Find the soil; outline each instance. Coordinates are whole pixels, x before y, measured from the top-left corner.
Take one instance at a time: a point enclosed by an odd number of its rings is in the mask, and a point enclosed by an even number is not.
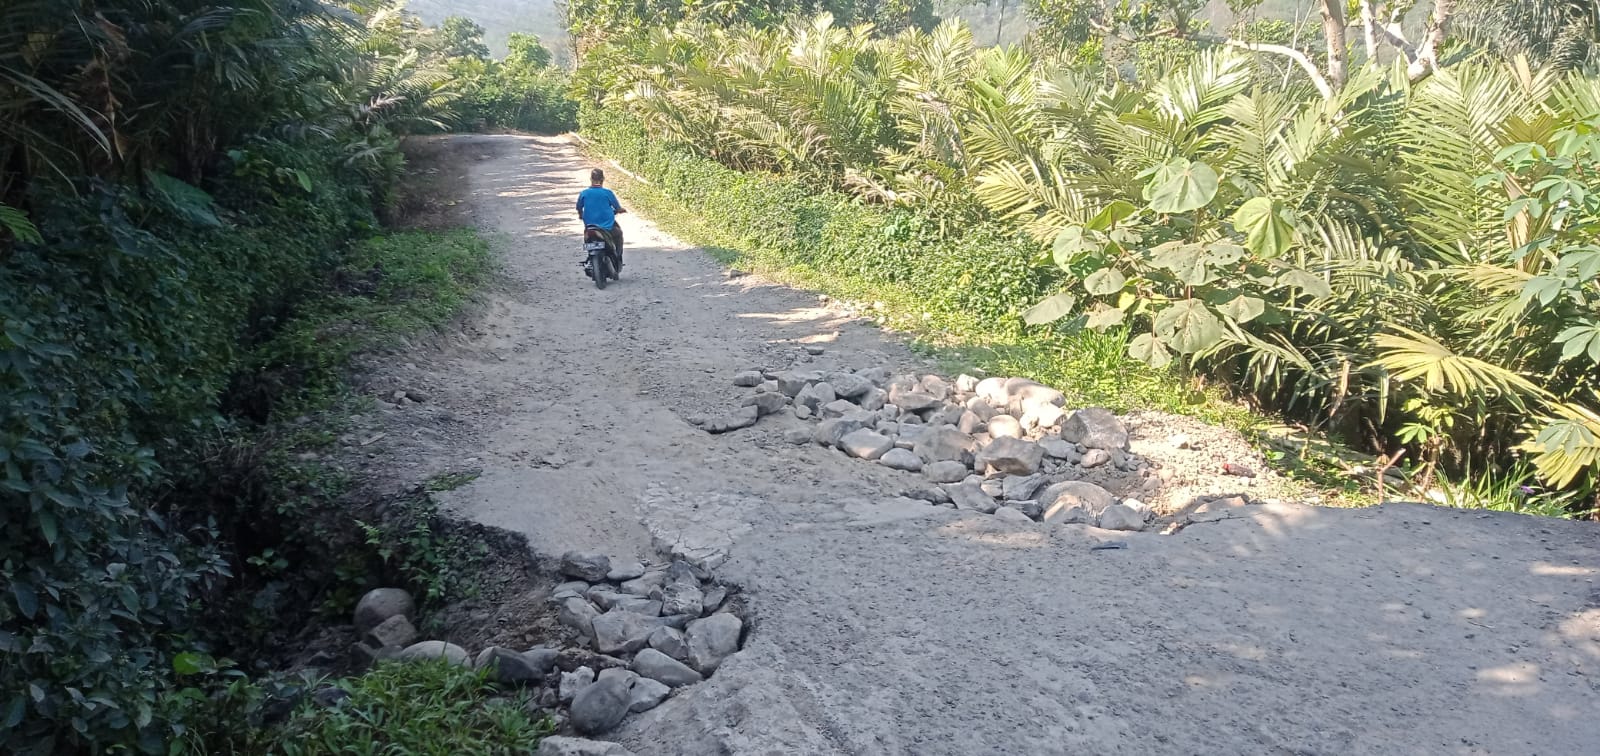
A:
[[[1184,418],[1144,412],[1127,418],[1136,451],[1165,471],[1165,485],[1148,503],[1180,519],[1212,497],[1242,493],[1250,503],[1165,535],[1010,522],[986,515],[888,501],[925,480],[815,446],[785,444],[783,431],[803,423],[781,412],[745,430],[714,437],[690,422],[735,409],[746,392],[730,380],[747,369],[890,367],[897,372],[933,371],[906,344],[812,295],[748,275],[729,278],[708,255],[665,235],[642,217],[623,215],[629,246],[621,281],[600,292],[581,273],[573,207],[591,164],[565,139],[496,135],[440,138],[428,144],[435,165],[465,175],[471,200],[449,207],[497,241],[506,281],[459,334],[379,367],[367,379],[375,397],[413,388],[429,396],[424,403],[383,408],[364,418],[369,484],[401,490],[443,473],[482,471],[475,481],[437,496],[458,516],[525,536],[539,570],[569,548],[658,562],[662,547],[693,545],[727,552],[717,577],[740,586],[750,622],[747,645],[707,682],[684,690],[611,735],[639,754],[1584,753],[1600,739],[1600,529],[1596,524],[1403,504],[1351,510],[1311,507],[1238,435]],[[540,591],[531,588],[483,607],[477,623],[526,622],[540,612]],[[1255,479],[1225,475],[1224,462],[1255,469]],[[1109,474],[1097,480],[1121,494],[1124,482]],[[497,638],[490,627],[469,641]],[[1127,548],[1091,549],[1112,540]]]

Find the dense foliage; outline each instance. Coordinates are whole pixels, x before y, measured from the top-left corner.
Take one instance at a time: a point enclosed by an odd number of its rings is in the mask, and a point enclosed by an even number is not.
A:
[[[775,173],[854,194],[862,202],[899,205],[960,230],[981,219],[1010,219],[1042,245],[1007,249],[1009,275],[1055,269],[1064,290],[1040,302],[1014,293],[985,306],[1065,331],[1133,328],[1130,354],[1158,367],[1174,361],[1222,377],[1266,406],[1388,455],[1404,449],[1428,481],[1439,468],[1523,476],[1530,461],[1553,488],[1591,492],[1599,456],[1600,294],[1593,171],[1600,116],[1600,79],[1528,62],[1447,61],[1417,77],[1412,62],[1358,67],[1338,79],[1271,65],[1245,51],[1195,45],[1160,79],[1142,85],[1108,78],[1070,52],[1057,58],[977,45],[957,24],[885,36],[823,18],[779,27],[725,29],[686,23],[591,52],[579,77],[593,103],[639,120],[651,134],[740,170]],[[932,263],[907,256],[904,269]]]
[[[236,534],[266,537],[259,525],[298,515],[290,498],[260,512],[206,471],[226,464],[236,418],[265,417],[274,406],[242,401],[240,373],[285,365],[296,330],[280,331],[309,293],[329,288],[339,268],[401,258],[369,244],[348,255],[346,241],[372,235],[403,161],[397,148],[402,134],[445,126],[455,96],[433,33],[390,3],[326,6],[294,0],[239,0],[221,5],[183,0],[33,0],[0,6],[0,752],[162,751],[194,712],[191,696],[174,692],[188,653],[217,639],[197,622],[244,598],[232,577],[276,559]],[[452,259],[430,243],[429,264]]]
[[[511,33],[508,42],[508,53],[500,61],[490,60],[485,56],[465,56],[450,60],[450,71],[463,95],[460,109],[460,126],[469,129],[507,128],[536,133],[562,133],[575,128],[577,106],[570,96],[570,82],[565,72],[552,66],[552,55],[535,36]]]

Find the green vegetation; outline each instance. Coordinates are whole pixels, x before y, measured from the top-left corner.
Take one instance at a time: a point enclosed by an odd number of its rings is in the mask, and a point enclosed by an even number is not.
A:
[[[0,524],[0,751],[21,753],[164,752],[175,739],[249,733],[249,712],[270,694],[215,655],[253,656],[293,633],[318,610],[342,614],[373,579],[404,584],[433,604],[470,591],[474,547],[443,529],[426,498],[393,508],[364,531],[348,476],[320,459],[348,402],[341,379],[348,356],[448,322],[489,273],[487,245],[469,233],[378,233],[378,216],[390,213],[403,164],[400,137],[449,124],[459,96],[437,34],[387,2],[334,8],[276,0],[240,0],[231,4],[38,0],[0,9]]]
[[[593,47],[579,72],[587,132],[689,209],[716,208],[734,247],[768,251],[776,267],[855,277],[869,301],[898,287],[933,319],[950,312],[982,325],[950,328],[993,340],[1021,319],[1036,327],[1024,339],[1075,354],[1109,339],[1155,370],[1214,376],[1264,409],[1412,466],[1424,492],[1443,474],[1507,481],[1494,487],[1591,509],[1600,461],[1600,338],[1600,249],[1593,246],[1600,197],[1588,187],[1600,153],[1600,79],[1567,70],[1570,54],[1497,62],[1476,59],[1468,38],[1440,38],[1431,49],[1404,50],[1393,66],[1341,67],[1310,49],[1254,53],[1197,37],[1150,49],[1137,68],[1163,72],[1148,85],[1125,81],[1076,47],[1051,55],[978,47],[959,24],[884,36],[867,27],[843,28],[824,18],[730,28],[690,22]],[[1091,367],[1068,382],[1096,384]]]
[[[494,61],[482,56],[466,56],[453,59],[450,64],[451,73],[463,93],[460,122],[463,126],[475,129],[508,128],[537,133],[562,133],[576,127],[576,104],[569,95],[570,84],[566,73],[552,66],[550,53],[535,36],[511,33],[508,43],[509,52],[502,60]]]
[[[541,737],[552,731],[549,722],[533,722],[524,711],[526,693],[504,694],[486,680],[485,673],[442,662],[384,663],[360,678],[338,681],[333,684],[350,696],[337,706],[302,705],[275,733],[269,752],[290,756],[332,753],[431,754],[471,754],[477,756],[521,756],[534,752]]]

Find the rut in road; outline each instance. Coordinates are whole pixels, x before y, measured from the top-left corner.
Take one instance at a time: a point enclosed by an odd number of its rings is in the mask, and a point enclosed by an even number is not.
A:
[[[815,446],[785,443],[783,431],[808,425],[781,413],[741,431],[713,437],[689,422],[739,406],[732,376],[750,368],[930,370],[904,344],[803,292],[745,277],[730,281],[706,253],[677,242],[637,215],[624,215],[629,250],[620,281],[599,292],[582,274],[573,200],[591,166],[567,140],[511,136],[449,137],[450,166],[471,180],[473,221],[500,241],[508,282],[463,337],[394,370],[428,389],[446,417],[392,436],[390,475],[415,481],[462,464],[483,468],[481,478],[445,498],[461,516],[525,534],[540,556],[580,549],[645,559],[678,542],[727,552],[717,576],[742,586],[753,616],[747,645],[710,679],[629,720],[613,736],[640,754],[1584,753],[1600,742],[1600,533],[1593,524],[1407,505],[1340,511],[1283,503],[1254,506],[1241,518],[1189,527],[1176,535],[1118,534],[1127,550],[1090,551],[1109,534],[1082,526],[1049,527],[940,508],[884,505],[885,500],[924,480]],[[1241,439],[1183,420],[1147,415],[1131,419],[1137,453],[1182,426],[1229,454],[1249,452]],[[1168,496],[1197,496],[1213,480],[1175,480]]]

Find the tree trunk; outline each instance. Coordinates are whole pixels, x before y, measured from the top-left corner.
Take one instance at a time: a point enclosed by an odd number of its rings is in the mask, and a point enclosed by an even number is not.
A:
[[[1419,46],[1415,57],[1408,68],[1408,74],[1413,81],[1417,80],[1438,68],[1437,51],[1440,44],[1444,41],[1448,24],[1456,9],[1459,0],[1434,0],[1434,9],[1424,36]]]
[[[1366,58],[1369,63],[1377,63],[1377,15],[1373,0],[1361,0],[1360,7],[1362,15],[1363,37]]]
[[[1346,52],[1345,35],[1347,27],[1344,14],[1345,6],[1344,0],[1320,0],[1323,23],[1322,24],[1327,50],[1327,80],[1336,89],[1342,86],[1346,79]],[[1453,0],[1436,0],[1440,2],[1449,2],[1453,4]]]

